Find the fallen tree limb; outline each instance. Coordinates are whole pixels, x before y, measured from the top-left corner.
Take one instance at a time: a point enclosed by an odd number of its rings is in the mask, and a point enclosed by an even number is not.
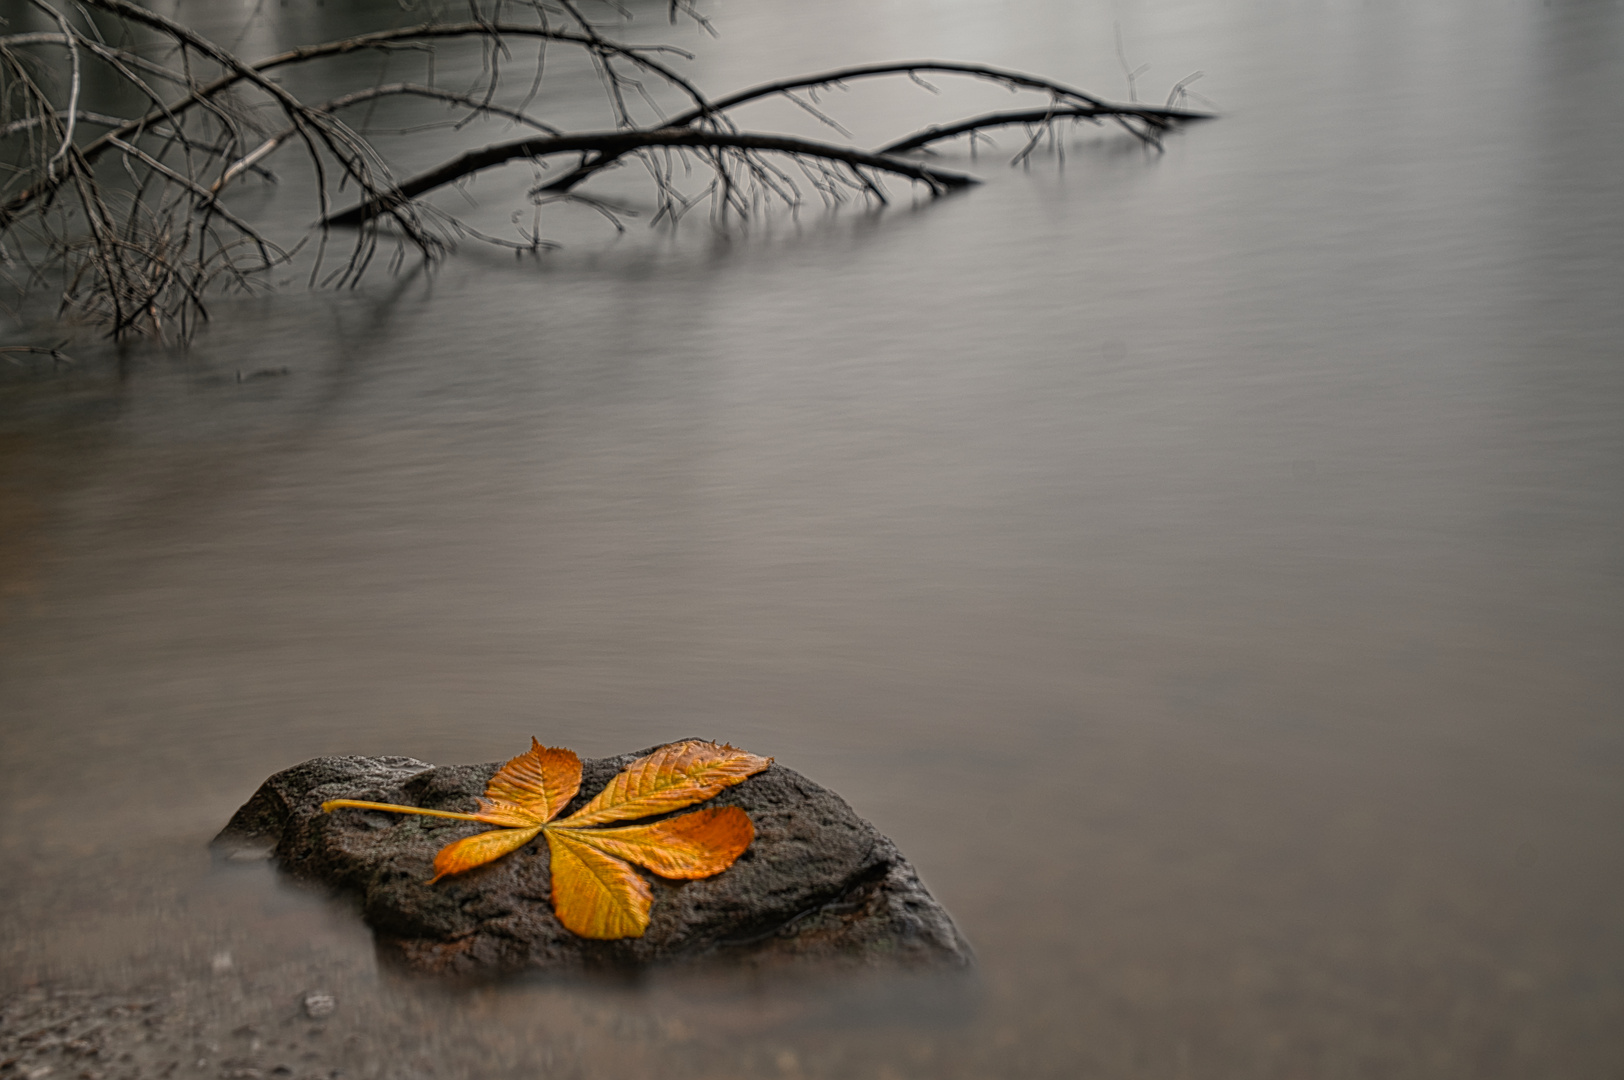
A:
[[[992,113],[944,126],[934,125],[876,150],[875,154],[886,155],[902,153],[921,148],[935,142],[988,128],[1021,124],[1043,124],[1059,119],[1095,119],[1124,115],[1115,107],[1073,106],[1066,107]],[[1174,122],[1188,122],[1213,118],[1211,113],[1166,109],[1154,111],[1164,119]]]
[[[466,154],[406,181],[393,190],[326,218],[322,224],[333,226],[356,225],[384,213],[405,202],[471,174],[517,159],[532,159],[564,153],[592,152],[614,159],[636,150],[651,148],[730,149],[778,152],[800,157],[808,157],[895,174],[928,185],[934,195],[979,183],[975,178],[844,147],[797,138],[666,128],[653,131],[607,132],[535,137],[489,146]]]
[[[686,127],[718,117],[739,106],[774,96],[784,96],[825,123],[846,132],[821,112],[796,96],[794,91],[842,85],[855,80],[904,74],[919,83],[921,73],[954,74],[997,83],[1010,88],[1049,93],[1055,102],[1071,101],[1083,104],[1056,108],[1079,110],[1073,114],[1108,117],[1122,122],[1130,133],[1144,141],[1155,142],[1154,137],[1131,126],[1128,121],[1136,120],[1162,131],[1176,123],[1207,115],[1179,110],[1109,102],[1074,87],[1028,73],[974,64],[932,60],[920,60],[861,65],[770,82],[724,96],[673,118],[665,127]],[[615,160],[618,154],[584,161],[575,170],[544,185],[541,190],[554,195],[567,192]],[[874,152],[883,155],[900,151],[894,145]]]
[[[995,82],[1015,88],[1047,92],[1060,99],[1074,100],[1116,114],[1157,122],[1168,120],[1171,110],[1129,105],[1113,104],[1079,89],[1038,76],[984,65],[932,60],[917,60],[855,66],[761,84],[712,101],[707,110],[696,108],[669,121],[671,127],[689,126],[709,114],[725,112],[745,103],[802,89],[833,86],[861,79],[902,74],[916,77],[921,73],[957,74]]]

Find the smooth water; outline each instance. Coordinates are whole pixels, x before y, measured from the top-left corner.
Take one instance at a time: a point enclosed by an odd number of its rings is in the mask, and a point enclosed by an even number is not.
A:
[[[568,246],[534,261],[466,243],[454,259],[336,294],[290,285],[268,298],[222,302],[189,352],[150,347],[0,384],[0,971],[12,986],[153,988],[195,1017],[199,1075],[217,1075],[247,1033],[294,1025],[301,993],[325,988],[340,1004],[322,1035],[353,1077],[1607,1077],[1624,1068],[1624,197],[1624,3],[1591,0],[1027,2],[733,0],[712,5],[716,42],[639,7],[640,32],[693,46],[693,78],[714,93],[789,73],[902,56],[984,60],[1125,97],[1115,31],[1148,99],[1189,73],[1223,117],[1173,137],[1159,156],[1106,129],[1085,128],[1023,170],[990,149],[945,148],[940,162],[988,181],[960,197],[782,214],[748,228],[613,232],[587,211],[558,211],[546,226]],[[827,783],[900,844],[979,951],[974,980],[565,982],[446,992],[380,973],[356,915],[249,868],[212,868],[204,844],[268,773],[321,753],[406,754],[437,762],[493,761],[534,736],[597,757],[692,734],[729,740]],[[1012,98],[945,84],[940,99],[904,83],[825,98],[864,146]],[[351,32],[355,6],[293,0],[248,24],[247,53]],[[515,167],[440,198],[486,230],[503,229],[530,174]],[[312,216],[291,158],[282,185],[244,195],[264,218],[295,229]],[[401,154],[414,167],[509,130],[425,134]],[[242,0],[187,11],[229,42],[256,8]],[[564,66],[559,109],[589,115],[594,84]],[[762,107],[748,123],[818,134],[793,108]]]

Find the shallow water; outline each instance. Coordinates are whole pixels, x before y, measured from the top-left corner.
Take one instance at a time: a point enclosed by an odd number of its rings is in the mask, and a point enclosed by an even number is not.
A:
[[[1624,396],[1623,3],[822,3],[719,4],[715,43],[642,12],[647,31],[694,45],[698,82],[715,92],[785,73],[906,55],[984,60],[1123,96],[1114,27],[1149,99],[1191,71],[1223,117],[1172,138],[1160,156],[1092,127],[1024,170],[950,146],[941,161],[988,181],[962,197],[803,213],[720,233],[696,214],[675,236],[558,214],[565,250],[529,262],[469,245],[437,270],[376,277],[366,288],[225,302],[189,352],[136,347],[115,364],[86,344],[81,369],[0,383],[1,972],[11,986],[157,989],[194,1020],[203,1076],[270,1029],[344,1047],[346,1075],[1615,1077],[1624,1069],[1624,677]],[[354,914],[248,868],[212,868],[204,844],[268,773],[317,754],[379,752],[453,763],[510,756],[532,735],[597,757],[691,734],[729,740],[825,782],[899,843],[978,949],[971,983],[655,979],[642,985],[550,983],[448,993],[380,973]],[[858,143],[871,145],[956,111],[1007,105],[1004,93],[865,86],[832,100]],[[333,3],[254,24],[245,52],[348,32]],[[485,229],[502,228],[527,177],[513,169],[443,199]],[[256,211],[291,227],[308,218],[293,167]],[[297,1000],[316,988],[340,1002],[324,1033],[304,1032]],[[592,83],[559,69],[563,111],[589,109]],[[749,122],[817,134],[808,118],[765,108]],[[454,143],[509,137],[499,128],[420,144],[421,165]],[[222,40],[254,4],[210,6]]]

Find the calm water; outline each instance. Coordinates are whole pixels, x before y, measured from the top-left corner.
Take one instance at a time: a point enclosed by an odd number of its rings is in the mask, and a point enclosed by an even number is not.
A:
[[[0,382],[0,973],[9,984],[157,988],[184,998],[209,1033],[280,1021],[308,988],[334,992],[352,1076],[1607,1077],[1624,1071],[1624,197],[1624,4],[1594,0],[1059,2],[733,0],[709,7],[723,36],[714,43],[640,8],[642,32],[694,45],[693,77],[715,92],[785,73],[902,56],[984,59],[1125,97],[1115,27],[1148,99],[1189,73],[1224,117],[1173,138],[1162,156],[1090,127],[1026,171],[950,146],[941,160],[988,182],[948,201],[779,216],[745,231],[610,232],[589,212],[558,211],[549,227],[568,247],[535,263],[471,246],[436,271],[376,277],[364,290],[225,302],[190,352],[135,348],[116,366],[87,344],[80,371]],[[251,869],[212,869],[203,845],[268,773],[317,754],[379,752],[453,763],[510,756],[532,735],[597,756],[693,734],[734,741],[827,783],[900,844],[979,950],[975,983],[541,985],[446,994],[379,974],[356,917]],[[905,85],[856,87],[831,102],[861,145],[1012,98],[945,85],[940,99]],[[347,33],[350,8],[293,1],[247,30],[247,53]],[[504,229],[529,172],[513,168],[442,199],[483,228]],[[291,158],[281,187],[246,190],[245,206],[292,231],[311,216]],[[591,117],[593,83],[561,61],[555,91],[563,115]],[[508,130],[429,135],[401,154],[413,166]],[[197,15],[229,42],[254,4],[232,2]],[[804,115],[764,106],[748,122],[816,135]],[[238,383],[235,372],[285,366],[290,375]]]

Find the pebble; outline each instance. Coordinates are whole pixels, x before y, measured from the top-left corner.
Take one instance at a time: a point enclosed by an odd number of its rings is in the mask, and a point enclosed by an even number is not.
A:
[[[303,999],[303,1008],[306,1015],[312,1019],[323,1019],[332,1015],[336,1009],[336,1002],[332,995],[322,992],[307,992]]]

